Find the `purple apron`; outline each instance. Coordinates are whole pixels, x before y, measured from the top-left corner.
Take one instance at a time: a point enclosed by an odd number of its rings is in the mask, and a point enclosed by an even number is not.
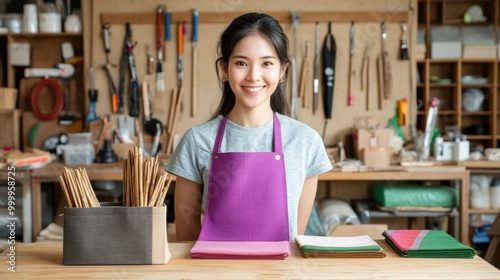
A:
[[[203,241],[289,241],[289,229],[286,182],[284,158],[283,156],[280,124],[276,114],[273,115],[274,131],[273,152],[233,152],[221,153],[220,150],[227,120],[227,116],[222,119],[220,123],[214,145],[209,176],[208,194],[202,229],[198,240]]]

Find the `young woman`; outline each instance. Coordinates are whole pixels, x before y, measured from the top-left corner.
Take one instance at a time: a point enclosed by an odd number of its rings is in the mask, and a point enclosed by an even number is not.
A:
[[[318,175],[327,171],[332,167],[319,134],[311,128],[289,117],[290,109],[285,96],[285,82],[289,58],[288,53],[288,39],[277,21],[269,15],[257,13],[249,13],[236,18],[221,35],[218,45],[219,57],[216,61],[216,71],[222,86],[222,98],[217,110],[209,121],[188,130],[182,138],[167,167],[167,171],[177,176],[174,199],[177,240],[209,240],[234,241],[287,240],[304,233],[316,194]],[[201,225],[201,212],[205,214]]]

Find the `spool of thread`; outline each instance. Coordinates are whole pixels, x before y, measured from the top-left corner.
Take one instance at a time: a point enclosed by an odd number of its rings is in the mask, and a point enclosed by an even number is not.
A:
[[[37,33],[38,31],[37,9],[37,8],[35,4],[24,4],[23,9],[23,21],[22,28],[23,32],[28,33]]]

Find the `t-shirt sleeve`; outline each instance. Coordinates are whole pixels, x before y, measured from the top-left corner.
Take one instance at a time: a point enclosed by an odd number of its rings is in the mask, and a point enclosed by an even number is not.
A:
[[[171,159],[166,168],[166,171],[173,174],[201,184],[203,183],[203,178],[202,171],[199,166],[198,162],[199,160],[196,155],[196,151],[197,147],[196,142],[196,135],[191,128],[184,135],[180,141],[176,149],[172,155]]]
[[[333,167],[327,153],[322,140],[318,133],[315,133],[310,148],[308,159],[308,167],[306,177],[310,177],[314,176],[330,171]]]

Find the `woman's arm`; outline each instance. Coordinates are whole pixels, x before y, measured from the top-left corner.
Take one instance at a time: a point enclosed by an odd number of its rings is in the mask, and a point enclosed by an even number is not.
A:
[[[316,195],[316,193],[318,182],[318,176],[312,176],[314,177],[309,177],[305,179],[303,188],[298,207],[298,215],[297,234],[302,236],[305,232],[306,228],[312,209]]]
[[[176,232],[176,237],[178,241],[195,241],[197,240],[201,230],[201,214],[202,192],[202,185],[182,177],[177,176],[176,181],[174,197],[175,218]]]

